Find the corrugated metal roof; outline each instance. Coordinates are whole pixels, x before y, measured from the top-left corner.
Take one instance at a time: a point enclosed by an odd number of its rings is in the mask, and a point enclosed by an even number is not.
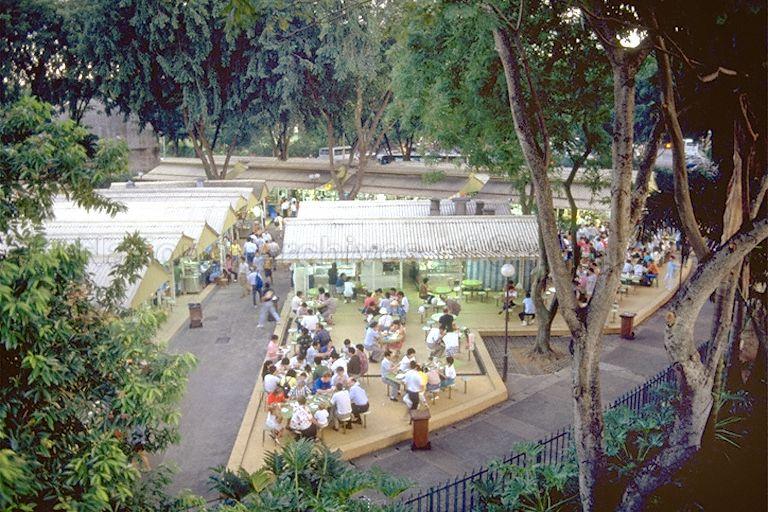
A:
[[[300,203],[297,218],[302,219],[343,219],[386,218],[423,217],[430,216],[430,200],[403,200],[367,201],[363,200],[349,201],[305,201]],[[509,205],[500,201],[485,201],[485,208],[494,210],[497,215],[510,215]],[[455,215],[455,203],[449,199],[440,200],[440,215]],[[467,204],[468,214],[474,215],[476,211],[476,200],[469,200]]]
[[[170,198],[163,200],[159,198],[154,200],[127,200],[120,201],[127,207],[126,211],[118,213],[113,217],[103,211],[87,211],[68,201],[58,200],[53,204],[54,220],[69,222],[92,222],[103,221],[126,222],[152,222],[159,225],[167,223],[207,222],[213,230],[220,234],[235,222],[236,215],[228,199],[185,200]]]
[[[294,218],[286,219],[284,240],[280,259],[288,261],[406,260],[419,259],[441,260],[446,259],[498,259],[514,257],[538,257],[538,246],[537,222],[535,216],[436,216],[419,218],[377,219],[311,220]]]
[[[156,261],[152,261],[149,265],[138,272],[139,278],[132,283],[127,283],[126,293],[122,303],[123,307],[134,307],[152,296],[157,289],[171,278]],[[110,274],[114,268],[123,262],[125,256],[121,254],[114,254],[110,256],[92,256],[86,266],[86,270],[90,275],[95,285],[102,288],[107,287],[112,283],[113,278]]]
[[[123,240],[126,235],[138,232],[152,248],[155,259],[162,264],[179,257],[196,243],[196,239],[184,234],[182,230],[164,226],[151,229],[135,224],[122,226],[109,223],[60,223],[52,222],[46,224],[44,228],[46,238],[50,240],[65,240],[70,241],[79,240],[82,246],[95,256],[108,256],[115,253],[117,247]]]

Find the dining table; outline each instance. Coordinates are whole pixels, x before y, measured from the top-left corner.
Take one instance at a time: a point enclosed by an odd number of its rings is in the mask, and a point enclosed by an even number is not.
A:
[[[451,287],[447,286],[438,286],[433,289],[433,291],[438,295],[446,295],[452,292],[453,290]]]
[[[317,394],[307,396],[306,401],[306,405],[310,412],[313,414],[321,409],[330,409],[331,405],[331,397],[327,395]],[[296,400],[289,400],[282,403],[280,407],[280,414],[287,420],[291,419],[294,408],[298,403]]]

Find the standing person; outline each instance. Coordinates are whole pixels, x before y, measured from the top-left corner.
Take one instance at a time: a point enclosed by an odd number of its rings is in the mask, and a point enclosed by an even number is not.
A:
[[[266,256],[263,264],[265,276],[265,281],[271,284],[274,284],[273,277],[273,273],[274,259],[270,256]]]
[[[337,263],[333,262],[328,272],[328,277],[329,293],[335,290],[338,277],[338,272]]]
[[[360,360],[360,376],[364,376],[368,374],[369,366],[369,362],[368,357],[362,344],[358,344],[355,346],[356,350],[356,354]]]
[[[237,278],[234,273],[234,269],[233,258],[231,254],[227,254],[225,260],[225,273],[227,278],[227,282],[230,283],[234,280],[236,283]]]
[[[282,200],[280,207],[281,211],[281,214],[283,218],[288,217],[290,210],[290,203],[287,197]]]
[[[258,307],[257,296],[261,298],[263,285],[263,281],[260,275],[256,269],[254,269],[247,275],[247,280],[251,290],[252,294],[252,298],[254,307]]]
[[[244,247],[243,247],[247,263],[251,265],[258,249],[257,245],[249,238],[244,244]]]
[[[404,382],[406,392],[406,396],[403,400],[409,407],[409,409],[414,410],[418,409],[419,400],[419,396],[423,389],[423,383],[422,378],[418,370],[419,368],[418,364],[415,360],[411,360],[409,370],[405,373]]]
[[[345,303],[348,303],[355,298],[355,287],[354,282],[349,278],[351,277],[346,276],[343,285],[343,294],[345,299]]]
[[[261,298],[262,306],[259,315],[259,320],[256,328],[263,327],[271,314],[273,321],[280,322],[280,317],[275,306],[278,299],[270,288],[268,283],[264,285],[264,292]]]
[[[675,259],[675,255],[670,255],[667,265],[666,273],[664,279],[665,288],[668,290],[672,290],[675,285],[675,277],[677,269],[679,265]]]
[[[242,298],[250,294],[251,290],[250,285],[248,279],[248,274],[250,273],[250,269],[244,257],[238,257],[239,262],[238,271],[238,277],[237,281],[241,282],[242,292],[240,298]]]
[[[401,317],[403,324],[407,323],[407,315],[410,308],[410,304],[408,299],[405,295],[403,291],[398,291],[397,294],[400,309],[399,313]]]

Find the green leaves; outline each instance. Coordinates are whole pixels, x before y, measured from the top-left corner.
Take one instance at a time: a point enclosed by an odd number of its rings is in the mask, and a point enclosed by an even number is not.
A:
[[[88,132],[71,121],[54,121],[51,106],[27,96],[0,110],[0,214],[0,232],[8,233],[10,237],[18,237],[29,226],[37,226],[50,215],[54,197],[58,194],[63,194],[85,208],[98,208],[113,213],[122,209],[119,205],[93,192],[95,182],[107,179],[127,169],[127,147],[124,142],[99,143],[94,159],[89,156],[90,141]]]
[[[176,404],[183,393],[187,375],[195,362],[191,355],[174,356],[150,341],[162,317],[151,310],[117,311],[102,307],[94,295],[84,268],[88,256],[80,247],[55,244],[47,248],[39,238],[31,238],[25,246],[11,248],[0,262],[0,360],[3,370],[0,374],[0,474],[0,505],[7,495],[12,503],[65,510],[120,510],[132,495],[140,474],[134,467],[135,454],[130,435],[139,427],[150,433],[144,446],[147,451],[162,450],[178,436]],[[127,259],[141,265],[146,253]]]

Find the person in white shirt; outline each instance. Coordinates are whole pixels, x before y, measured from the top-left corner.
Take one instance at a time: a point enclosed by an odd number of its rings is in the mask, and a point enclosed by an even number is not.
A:
[[[336,390],[331,397],[331,403],[333,407],[334,430],[338,430],[339,424],[342,419],[352,414],[352,406],[349,392],[346,390],[342,384],[337,384],[335,387]]]
[[[443,333],[441,331],[438,327],[432,327],[428,332],[425,340],[427,347],[430,351],[430,357],[440,357],[444,351],[444,347],[441,342]]]
[[[302,317],[301,322],[302,326],[307,329],[311,332],[315,332],[319,320],[317,316],[311,308],[309,314]]]
[[[399,364],[399,371],[402,373],[407,372],[410,367],[410,363],[415,360],[415,349],[409,348],[406,353],[401,360]]]
[[[392,355],[391,351],[387,350],[384,354],[381,364],[381,381],[387,386],[388,396],[391,401],[397,401],[397,396],[400,384],[389,377],[394,371],[394,366],[390,358]]]
[[[279,384],[281,379],[275,374],[276,370],[276,366],[271,366],[268,371],[269,372],[264,378],[264,391],[268,393],[272,392],[276,389]]]
[[[634,276],[637,277],[642,277],[646,271],[646,268],[641,264],[643,263],[639,262],[634,266]]]
[[[303,292],[299,291],[297,291],[295,296],[291,299],[291,309],[294,314],[296,313],[298,309],[304,301],[303,296]]]
[[[535,304],[531,296],[530,292],[527,292],[525,297],[523,301],[523,311],[518,314],[523,326],[528,325],[528,319],[535,319],[536,310],[535,308]]]
[[[250,239],[245,242],[243,247],[246,258],[246,260],[249,265],[251,264],[256,253],[258,249],[257,245]]]
[[[625,264],[623,265],[622,272],[624,274],[632,274],[633,272],[633,266],[631,262],[631,260],[626,260]]]
[[[411,361],[409,367],[411,368],[405,373],[404,382],[406,393],[406,397],[404,397],[404,402],[408,405],[411,410],[415,410],[418,408],[419,400],[419,394],[421,393],[423,386],[423,382],[421,376],[418,371],[418,365],[416,361]]]
[[[290,359],[289,368],[296,370],[302,370],[306,364],[305,356],[299,354],[294,356]]]
[[[454,365],[454,361],[453,357],[446,357],[446,366],[441,374],[441,382],[440,384],[441,388],[449,387],[454,384],[456,379],[457,375]]]
[[[388,330],[391,326],[393,321],[393,317],[389,313],[389,309],[382,307],[379,311],[380,315],[378,323],[382,330]]]
[[[445,356],[452,356],[459,352],[459,332],[454,330],[454,331],[447,332],[443,335],[442,339],[445,346]]]
[[[329,424],[329,412],[324,409],[318,409],[314,415],[315,420],[319,428],[326,428]]]
[[[350,378],[350,384],[349,393],[352,406],[352,411],[355,417],[355,422],[361,424],[362,424],[361,414],[369,410],[369,401],[366,393],[356,378]]]

